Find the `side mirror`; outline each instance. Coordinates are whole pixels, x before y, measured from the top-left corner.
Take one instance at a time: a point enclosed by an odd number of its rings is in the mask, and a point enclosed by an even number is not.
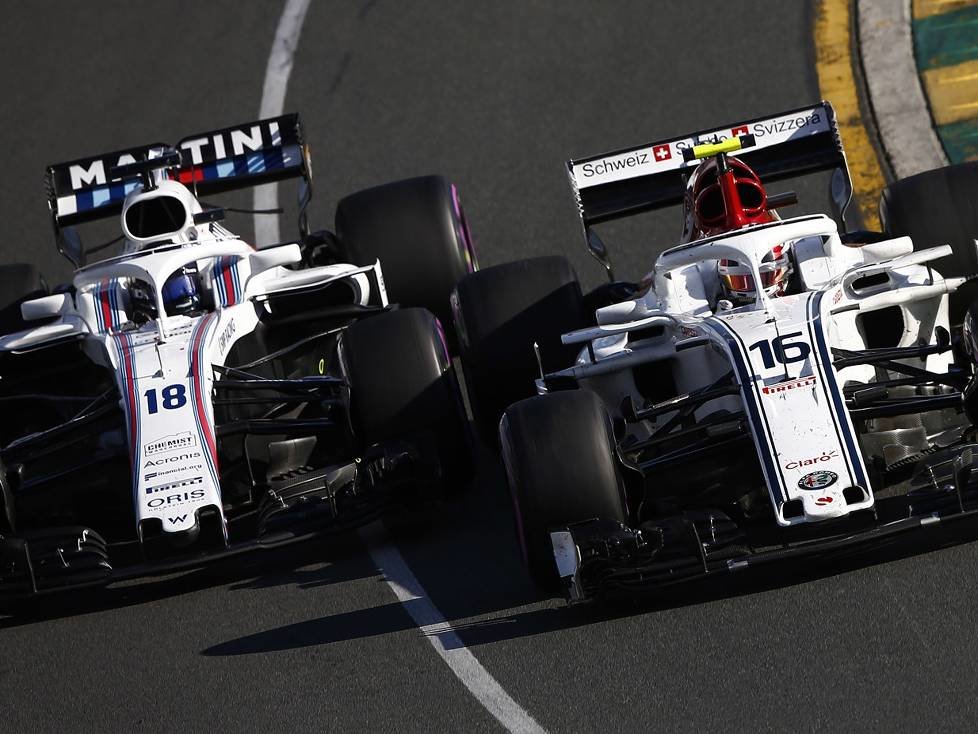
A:
[[[832,175],[830,183],[830,192],[834,214],[837,221],[841,223],[843,232],[848,231],[848,227],[846,221],[846,214],[848,206],[852,198],[853,190],[851,180],[844,166],[836,169]]]
[[[40,298],[26,301],[21,304],[21,312],[22,316],[25,321],[31,321],[55,317],[60,315],[69,304],[70,298],[69,294],[65,293],[59,293]]]
[[[301,262],[302,254],[299,244],[293,243],[259,250],[249,256],[250,271],[253,276],[277,266],[282,266]]]
[[[309,234],[307,213],[307,209],[312,197],[312,190],[310,181],[303,177],[299,182],[297,195],[298,199],[298,227],[301,239],[305,239]]]
[[[85,255],[81,239],[77,231],[74,227],[66,227],[62,228],[57,228],[57,244],[59,252],[68,259],[77,269],[84,265]]]
[[[605,269],[611,282],[615,281],[610,255],[604,243],[595,231],[589,228],[587,231],[587,247],[590,253]]]
[[[796,205],[798,202],[797,192],[790,191],[767,196],[767,210],[771,210],[786,206]]]
[[[220,207],[206,209],[193,215],[193,219],[194,225],[220,221],[224,219],[225,215],[225,209]]]

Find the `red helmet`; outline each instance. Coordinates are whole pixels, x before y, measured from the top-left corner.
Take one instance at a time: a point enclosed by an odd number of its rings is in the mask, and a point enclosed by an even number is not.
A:
[[[746,226],[778,221],[777,215],[768,209],[767,194],[758,176],[746,163],[735,157],[727,156],[722,174],[717,158],[709,158],[698,165],[688,182],[686,195],[684,241],[690,241],[734,231]],[[721,260],[716,264],[723,298],[737,305],[755,302],[758,290],[752,270],[746,265],[732,260]],[[766,254],[759,268],[761,281],[760,288],[768,297],[778,297],[786,291],[793,270],[790,255],[790,244],[784,243],[776,246]]]
[[[687,239],[692,240],[723,233],[751,224],[757,224],[775,221],[775,217],[767,208],[767,194],[758,176],[747,164],[735,157],[727,157],[726,162],[734,177],[737,201],[731,203],[731,211],[727,211],[724,194],[718,179],[718,164],[715,158],[707,159],[697,167],[687,193],[687,217],[691,219],[692,231],[688,233]]]
[[[721,288],[725,298],[735,305],[741,305],[755,302],[757,295],[752,269],[736,261],[723,259],[718,262],[717,269]],[[777,297],[783,295],[788,285],[790,276],[793,270],[787,246],[779,244],[766,254],[758,268],[761,281],[761,288],[768,297]]]

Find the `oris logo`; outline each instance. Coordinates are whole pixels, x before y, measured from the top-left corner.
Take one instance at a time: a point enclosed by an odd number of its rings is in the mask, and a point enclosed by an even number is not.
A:
[[[151,509],[158,509],[204,499],[206,494],[204,489],[193,489],[195,490],[181,492],[156,497],[147,502],[147,507]]]

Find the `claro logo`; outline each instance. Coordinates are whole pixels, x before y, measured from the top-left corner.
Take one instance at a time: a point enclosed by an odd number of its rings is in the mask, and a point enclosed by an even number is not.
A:
[[[160,458],[155,460],[149,459],[143,464],[144,468],[164,465],[198,458],[202,457],[200,451],[194,451],[173,456]]]
[[[823,451],[820,455],[810,458],[789,462],[783,466],[786,470],[797,469],[804,467],[816,465],[822,462],[827,462],[838,456],[838,453],[835,449],[830,452]]]

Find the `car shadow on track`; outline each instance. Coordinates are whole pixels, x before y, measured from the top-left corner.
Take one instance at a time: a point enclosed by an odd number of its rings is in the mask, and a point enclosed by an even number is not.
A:
[[[350,535],[326,540],[310,541],[285,548],[271,550],[220,562],[204,568],[153,578],[146,578],[105,588],[70,592],[28,602],[20,606],[14,616],[0,617],[0,629],[22,626],[55,619],[146,604],[226,585],[231,591],[260,589],[288,585],[309,589],[367,578],[375,573],[373,565],[363,561],[363,545],[356,536]]]
[[[942,547],[975,539],[974,527],[953,532],[939,545],[932,540],[921,540],[866,552],[861,555],[815,564],[795,561],[714,579],[689,583],[658,591],[655,597],[622,601],[603,601],[568,608],[561,602],[537,596],[523,579],[502,586],[499,581],[514,570],[508,567],[499,572],[499,556],[488,554],[480,558],[466,557],[464,563],[471,577],[491,582],[480,587],[480,593],[466,593],[465,580],[456,575],[462,566],[447,573],[457,581],[451,589],[431,583],[431,578],[421,581],[431,592],[431,599],[448,620],[456,620],[448,631],[439,626],[431,635],[439,637],[441,645],[448,649],[461,645],[473,647],[592,625],[679,608],[720,602],[726,599],[764,593],[835,576],[937,550]],[[409,601],[405,604],[391,603],[300,622],[223,642],[201,651],[204,656],[230,656],[256,654],[359,640],[411,630],[418,627],[405,607],[423,602]],[[441,558],[448,566],[459,562],[460,554]],[[468,548],[486,547],[480,543],[470,535]]]

